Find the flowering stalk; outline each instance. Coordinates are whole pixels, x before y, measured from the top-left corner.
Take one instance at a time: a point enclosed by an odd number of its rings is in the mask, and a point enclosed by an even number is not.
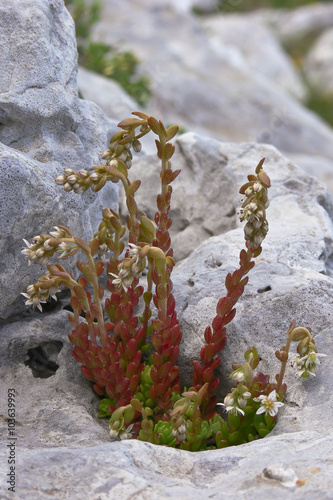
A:
[[[287,361],[290,360],[295,370],[297,376],[305,378],[308,378],[309,375],[316,376],[320,362],[318,358],[327,356],[324,354],[318,353],[313,337],[312,337],[309,329],[302,327],[295,327],[295,319],[291,323],[286,335],[287,339],[285,346],[275,353],[276,357],[281,361],[281,368],[280,373],[276,376],[277,382],[277,391],[281,388],[285,372]],[[290,357],[289,352],[292,341],[299,342],[297,349],[297,354]]]
[[[239,267],[233,274],[229,273],[226,277],[225,284],[228,294],[217,303],[216,314],[211,326],[207,327],[204,334],[206,345],[201,349],[200,356],[201,361],[193,361],[193,385],[196,389],[208,381],[209,385],[208,392],[210,396],[203,401],[202,412],[206,414],[213,410],[217,401],[217,396],[213,395],[219,384],[219,379],[214,376],[214,370],[221,364],[221,358],[218,354],[226,344],[226,326],[233,318],[236,312],[235,305],[242,294],[248,281],[247,273],[254,267],[254,260],[262,251],[261,244],[268,231],[268,224],[266,218],[266,209],[269,204],[266,190],[270,187],[270,179],[262,167],[264,159],[259,162],[255,171],[256,175],[249,175],[247,183],[241,187],[240,193],[244,195],[242,207],[240,211],[241,221],[247,220],[244,230],[246,249],[240,252],[240,258]]]

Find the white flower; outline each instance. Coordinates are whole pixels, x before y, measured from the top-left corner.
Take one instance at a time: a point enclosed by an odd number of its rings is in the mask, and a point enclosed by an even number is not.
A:
[[[244,382],[246,378],[243,370],[242,369],[238,369],[233,372],[232,372],[230,376],[229,375],[230,380],[233,380],[239,383]]]
[[[131,430],[132,430],[134,424],[130,424],[127,428],[119,433],[120,440],[130,439],[132,436]],[[111,434],[111,431],[110,432]]]
[[[263,186],[262,185],[259,181],[255,181],[257,182],[254,182],[253,187],[254,192],[256,192],[256,193],[260,191],[261,190]]]
[[[185,441],[186,439],[186,430],[189,426],[189,424],[187,421],[183,420],[183,423],[178,427],[174,427],[172,430],[172,436],[180,441]]]
[[[225,397],[224,402],[225,403],[217,403],[217,405],[222,406],[224,407],[227,412],[235,415],[236,417],[237,413],[239,413],[244,416],[245,414],[245,412],[235,404],[234,398],[232,394],[229,394]]]
[[[54,226],[55,231],[51,231],[50,234],[51,236],[55,238],[59,238],[66,237],[67,235],[65,231],[61,228],[58,226]]]
[[[137,263],[139,259],[139,254],[141,250],[141,248],[134,244],[130,243],[127,245],[131,248],[130,249],[128,253],[130,258],[134,260],[135,263]]]
[[[73,242],[69,243],[65,242],[62,242],[58,247],[58,251],[62,251],[62,252],[59,257],[59,258],[63,258],[67,256],[74,250],[78,248],[77,244]]]
[[[119,435],[119,431],[115,429],[110,429],[109,435],[110,434],[111,441],[113,441],[117,439]]]
[[[284,403],[277,401],[276,397],[276,390],[273,390],[268,396],[262,395],[257,398],[252,399],[257,402],[260,402],[261,404],[259,408],[256,412],[256,414],[260,414],[265,413],[266,415],[268,414],[273,417],[277,415],[278,411],[278,408],[284,405]]]
[[[34,309],[36,306],[42,313],[42,308],[41,303],[45,303],[46,301],[41,301],[37,294],[33,295],[30,295],[26,293],[21,293],[21,295],[29,299],[26,301],[25,302],[25,306],[28,306],[32,305]]]
[[[294,368],[296,376],[301,377],[307,378],[309,374],[315,377],[318,371],[318,366],[320,363],[319,357],[324,357],[327,355],[319,353],[312,351],[306,355],[302,357],[298,354],[294,355],[290,357],[291,365]]]
[[[129,287],[132,285],[133,280],[133,276],[124,275],[124,272],[122,275],[122,270],[121,270],[118,276],[113,273],[109,273],[109,275],[114,277],[116,279],[112,280],[112,282],[113,285],[121,287],[121,285],[124,289],[126,293],[127,292]]]

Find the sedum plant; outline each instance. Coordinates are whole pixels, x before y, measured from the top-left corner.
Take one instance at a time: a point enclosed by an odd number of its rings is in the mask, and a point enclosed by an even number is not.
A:
[[[272,380],[261,372],[255,372],[260,358],[254,346],[244,354],[244,364],[234,364],[230,379],[235,385],[222,404],[218,402],[216,391],[220,383],[216,371],[221,365],[220,353],[226,343],[226,327],[236,314],[235,306],[248,281],[248,274],[262,250],[261,245],[268,231],[266,216],[270,180],[263,168],[264,158],[239,191],[243,195],[240,217],[244,223],[245,248],[240,251],[238,269],[225,277],[226,295],[217,302],[215,316],[203,333],[204,342],[197,359],[193,361],[193,382],[190,388],[181,390],[179,369],[177,362],[182,334],[176,311],[171,276],[175,264],[169,231],[172,221],[169,215],[173,183],[180,172],[172,168],[171,161],[175,148],[171,141],[179,131],[176,125],[165,128],[162,122],[141,112],[134,112],[132,117],[119,122],[120,129],[111,139],[109,147],[102,155],[103,163],[88,170],[67,169],[54,181],[66,190],[80,194],[89,189],[97,193],[108,182],[121,183],[125,191],[128,213],[125,224],[114,210],[105,208],[97,231],[89,242],[73,235],[67,227],[59,225],[50,233],[36,236],[22,252],[33,263],[47,264],[52,256],[57,255],[64,260],[80,252],[84,258],[75,264],[82,275],[76,280],[60,263],[47,265],[47,272],[24,293],[26,304],[42,310],[41,304],[57,294],[61,286],[67,287],[71,293],[69,321],[72,328],[69,338],[73,345],[72,354],[80,365],[82,373],[93,385],[94,390],[101,398],[98,417],[109,418],[111,440],[132,438],[192,451],[218,448],[245,443],[266,436],[273,428],[286,391],[283,380],[292,340],[298,343],[297,353],[291,359],[298,376],[316,375],[320,357],[309,329],[298,327],[292,322],[288,331],[285,345],[275,353],[281,364],[280,373]],[[132,161],[132,151],[139,152],[141,148],[140,139],[150,131],[156,135],[157,156],[160,160],[160,189],[154,221],[138,209],[134,196],[140,185],[140,180],[130,181],[128,172]],[[104,271],[107,275],[107,291],[98,281]],[[224,419],[220,413],[219,404],[223,407]]]

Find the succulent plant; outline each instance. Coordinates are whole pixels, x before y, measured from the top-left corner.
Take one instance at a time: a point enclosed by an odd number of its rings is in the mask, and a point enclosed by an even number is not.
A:
[[[203,335],[205,342],[199,353],[199,359],[193,361],[193,383],[189,390],[181,391],[179,368],[177,362],[182,333],[176,312],[171,275],[175,264],[169,231],[173,220],[169,216],[172,193],[172,184],[181,171],[172,169],[171,161],[175,148],[171,141],[177,133],[178,126],[164,127],[162,122],[141,112],[135,112],[132,117],[119,122],[120,130],[111,138],[109,147],[101,156],[105,162],[88,170],[74,171],[68,168],[54,181],[66,190],[80,194],[89,189],[97,193],[108,182],[121,182],[125,192],[128,214],[124,225],[115,210],[105,208],[97,231],[89,242],[73,235],[67,227],[59,225],[50,233],[36,236],[23,252],[31,262],[47,265],[47,272],[24,293],[26,304],[42,309],[41,304],[55,296],[62,285],[71,291],[69,322],[73,328],[68,337],[73,345],[72,354],[81,366],[82,374],[90,381],[101,400],[98,417],[110,419],[110,436],[112,440],[133,438],[191,451],[210,449],[245,443],[265,436],[273,429],[286,389],[283,379],[292,340],[298,342],[297,354],[292,358],[297,375],[303,377],[316,374],[320,355],[309,330],[292,322],[288,331],[286,345],[275,353],[281,364],[281,370],[274,382],[262,373],[254,373],[260,359],[255,346],[245,353],[245,363],[234,365],[230,378],[236,385],[222,403],[218,403],[216,392],[220,381],[215,372],[221,363],[220,353],[226,343],[226,328],[236,314],[235,306],[248,282],[248,274],[262,250],[261,245],[268,231],[266,216],[270,180],[263,168],[264,158],[239,191],[243,195],[239,218],[244,222],[245,248],[240,251],[238,269],[225,277],[226,295],[217,302],[215,316]],[[161,163],[160,191],[157,195],[157,208],[153,221],[138,209],[134,196],[141,184],[140,180],[129,181],[129,172],[132,162],[132,151],[137,152],[141,149],[140,139],[150,131],[156,135],[157,155]],[[82,275],[77,280],[59,264],[47,264],[56,253],[63,260],[79,252],[85,256],[75,264]],[[98,280],[104,271],[107,275],[107,291]],[[226,413],[225,420],[218,412],[220,404]],[[142,285],[143,272],[146,284]]]

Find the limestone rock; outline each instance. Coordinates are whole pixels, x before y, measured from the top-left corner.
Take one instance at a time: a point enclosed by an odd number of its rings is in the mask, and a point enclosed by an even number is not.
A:
[[[321,182],[327,185],[331,193],[333,193],[333,170],[332,161],[322,156],[309,155],[295,154],[288,154],[288,157],[295,163],[304,170],[307,174],[317,178]]]
[[[1,498],[11,500],[14,494],[8,490],[8,389],[15,389],[16,499],[89,499],[94,500],[164,498],[185,499],[222,498],[307,500],[330,497],[332,489],[331,458],[333,453],[332,410],[332,343],[331,314],[333,303],[333,217],[332,200],[325,186],[306,174],[272,147],[267,145],[222,143],[190,133],[178,138],[175,159],[184,174],[175,181],[173,216],[184,217],[174,224],[176,243],[184,255],[201,241],[200,246],[176,266],[173,274],[174,292],[184,336],[179,361],[184,383],[191,384],[191,362],[202,346],[204,328],[214,318],[216,302],[224,294],[223,285],[226,273],[235,269],[243,242],[242,231],[234,213],[239,200],[238,189],[262,157],[267,156],[265,167],[272,181],[268,214],[270,230],[247,287],[237,306],[237,315],[227,329],[228,343],[222,354],[220,398],[229,390],[228,376],[233,362],[241,362],[245,350],[256,344],[262,359],[259,368],[274,375],[279,365],[273,352],[284,343],[286,330],[292,318],[311,328],[319,351],[325,354],[317,377],[309,380],[295,379],[291,372],[287,373],[288,392],[274,431],[268,437],[241,446],[193,454],[137,441],[109,442],[107,422],[97,419],[98,399],[70,352],[66,298],[59,300],[58,309],[49,313],[29,312],[2,322],[0,329],[0,373],[3,389],[0,394],[1,418]],[[53,178],[66,166],[86,168],[96,162],[114,126],[95,105],[77,99],[74,29],[61,0],[15,0],[0,4],[0,23],[6,42],[0,56],[2,68],[9,64],[11,80],[6,73],[1,75],[0,109],[1,113],[0,144],[3,203],[1,207],[2,262],[1,303],[4,317],[15,310],[13,288],[18,295],[27,280],[32,281],[36,267],[27,269],[21,260],[19,239],[50,229],[55,223],[73,221],[72,230],[93,229],[97,221],[96,208],[107,205],[116,207],[116,191],[103,189],[99,198],[88,194],[81,198],[65,194],[53,184]],[[298,152],[297,142],[312,142],[312,150],[331,157],[329,128],[321,128],[316,120],[298,130],[296,126],[305,115],[301,113],[285,129],[284,145],[289,134],[290,150]],[[200,66],[195,56],[202,56],[194,36],[192,58],[181,79],[185,85]],[[143,18],[132,14],[142,40],[156,28],[151,24],[139,24]],[[147,169],[146,176],[155,175],[156,166],[152,158],[139,158],[138,165]],[[173,50],[179,61],[185,60],[186,49],[174,41]],[[157,17],[161,34],[173,15],[171,10],[166,18]],[[117,2],[118,10],[129,15],[127,2]],[[156,4],[148,10],[152,16],[165,10]],[[152,199],[153,181],[144,197]],[[243,74],[236,70],[234,83],[237,97],[237,77]],[[174,60],[165,70],[178,69]],[[155,49],[148,40],[145,48]],[[155,44],[163,48],[162,38]]]
[[[89,168],[100,162],[100,155],[106,148],[109,138],[115,131],[115,123],[110,121],[95,104],[79,99],[76,80],[77,70],[77,57],[74,24],[61,0],[27,0],[24,4],[17,0],[0,3],[0,32],[3,39],[0,66],[8,69],[0,76],[0,167],[2,183],[2,200],[0,212],[0,266],[1,270],[0,317],[5,318],[24,309],[24,302],[20,294],[44,272],[40,266],[27,267],[26,259],[20,253],[24,245],[22,238],[29,240],[37,234],[49,233],[57,223],[67,225],[76,234],[90,239],[97,229],[102,208],[107,205],[117,208],[117,189],[114,185],[106,187],[100,194],[86,193],[82,196],[66,193],[54,183],[54,178],[61,174],[64,168]]]
[[[173,184],[171,211],[173,222],[170,230],[176,261],[180,260],[187,256],[202,242],[210,236],[218,235],[237,227],[238,218],[235,212],[240,204],[239,187],[245,182],[247,173],[242,171],[243,178],[237,174],[239,168],[244,158],[251,163],[253,169],[263,156],[267,157],[266,163],[272,162],[282,167],[286,164],[302,178],[305,174],[284,157],[272,146],[252,143],[238,144],[226,144],[207,137],[201,137],[194,133],[187,133],[180,136],[175,142],[176,150],[172,160],[173,169],[181,169],[181,173]],[[142,179],[142,184],[136,195],[138,207],[153,219],[156,208],[156,196],[160,188],[159,172],[160,166],[156,155],[148,155],[141,157],[136,157],[129,174],[131,181],[138,178]],[[295,156],[295,161],[305,165],[310,164],[308,174],[313,175],[318,175],[318,162],[311,157]],[[330,161],[326,160],[326,169],[322,169],[321,177],[324,183],[325,175],[329,176]],[[122,214],[127,213],[122,189],[120,193]]]
[[[67,336],[70,330],[66,309],[48,314],[33,313],[30,318],[5,325],[1,329],[1,375],[4,388],[15,387],[17,402],[17,426],[18,438],[23,448],[35,447],[42,448],[76,446],[90,446],[103,443],[108,440],[108,429],[97,418],[99,397],[92,391],[88,381],[83,380],[78,365],[70,353],[71,345]],[[6,408],[7,391],[3,390],[1,396],[1,408]],[[2,434],[5,435],[7,422],[1,422]]]

